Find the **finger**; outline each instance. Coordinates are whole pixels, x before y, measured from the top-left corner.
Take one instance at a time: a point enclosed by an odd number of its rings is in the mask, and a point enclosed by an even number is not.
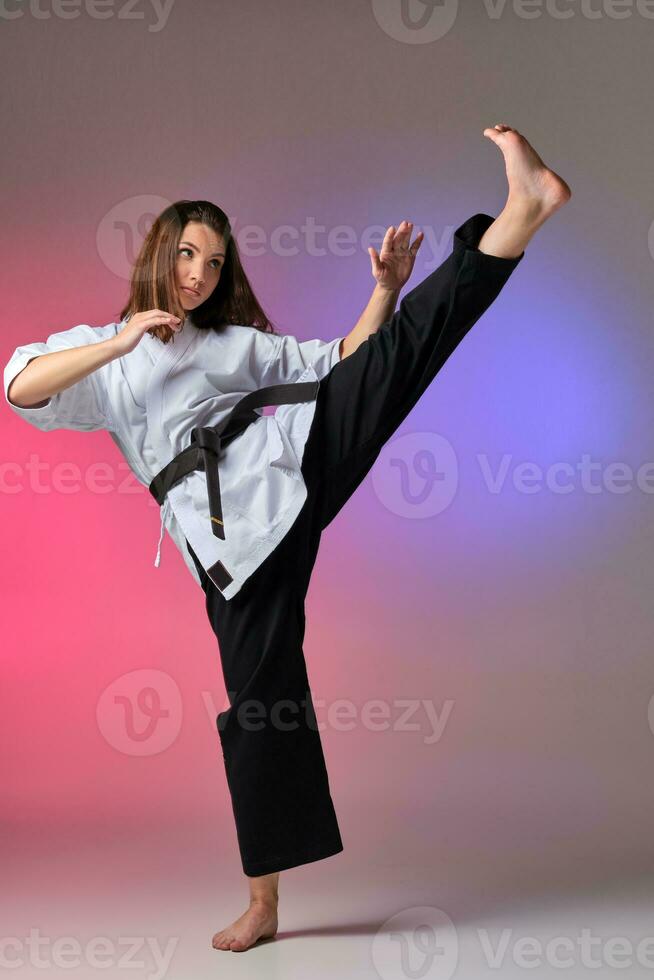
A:
[[[417,235],[413,242],[411,243],[411,247],[413,247],[417,243],[419,244],[424,238],[424,234],[421,230]]]
[[[157,310],[150,311],[150,316],[158,318],[157,322],[162,322],[162,320],[173,320],[179,322],[181,322],[180,318],[174,315],[167,312],[156,309]]]
[[[412,222],[407,222],[407,229],[406,233],[400,241],[399,248],[400,253],[404,255],[411,255],[411,240],[414,230],[414,226]]]
[[[393,246],[393,239],[395,231],[395,226],[389,226],[382,242],[381,253],[382,260],[389,255],[392,254]]]
[[[157,308],[156,308],[148,312],[152,315],[165,316],[171,317],[169,316],[175,316],[167,311],[164,311]]]
[[[145,321],[146,329],[148,329],[154,325],[165,325],[175,330],[181,329],[181,320],[168,314],[161,314],[161,315],[153,317]]]
[[[407,247],[410,239],[413,227],[412,223],[405,220],[400,225],[394,236],[394,247]]]
[[[412,244],[410,248],[410,252],[413,257],[415,257],[424,239],[424,233],[420,232]]]
[[[378,253],[376,251],[373,247],[369,247],[368,251],[371,258],[373,272],[375,275],[380,273],[382,269],[380,262]]]

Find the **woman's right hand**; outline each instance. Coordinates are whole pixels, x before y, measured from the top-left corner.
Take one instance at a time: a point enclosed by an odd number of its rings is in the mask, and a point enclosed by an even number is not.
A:
[[[123,328],[111,341],[112,345],[120,356],[128,353],[136,347],[142,338],[145,332],[154,327],[161,325],[167,325],[177,333],[182,327],[180,318],[161,310],[156,309],[132,314]]]

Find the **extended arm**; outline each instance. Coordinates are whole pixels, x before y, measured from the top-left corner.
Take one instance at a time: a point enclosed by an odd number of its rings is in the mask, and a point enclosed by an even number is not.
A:
[[[367,305],[353,329],[342,339],[340,350],[340,356],[341,360],[354,352],[362,342],[366,340],[369,335],[376,332],[382,324],[390,319],[396,307],[400,289],[388,289],[376,284]]]
[[[401,289],[411,275],[416,255],[424,236],[422,232],[418,234],[413,244],[409,245],[413,227],[412,223],[403,221],[397,229],[393,226],[389,227],[384,238],[380,255],[373,247],[369,248],[372,266],[372,271],[376,284],[368,304],[354,327],[343,339],[340,346],[340,356],[341,360],[353,353],[368,336],[376,331],[391,318],[394,312]]]

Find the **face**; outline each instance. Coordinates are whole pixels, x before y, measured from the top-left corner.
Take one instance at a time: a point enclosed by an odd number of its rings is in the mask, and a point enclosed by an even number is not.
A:
[[[178,246],[176,264],[176,281],[181,302],[184,309],[190,311],[201,305],[212,293],[219,281],[226,254],[223,238],[207,225],[193,221],[185,226]]]

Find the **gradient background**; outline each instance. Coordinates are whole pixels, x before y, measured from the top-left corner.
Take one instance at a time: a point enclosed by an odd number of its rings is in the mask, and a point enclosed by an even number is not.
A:
[[[452,230],[472,213],[499,213],[506,188],[501,156],[481,131],[501,121],[519,128],[572,187],[574,200],[534,239],[520,268],[406,420],[355,495],[324,535],[308,599],[306,655],[345,852],[282,874],[280,935],[295,942],[259,946],[248,959],[281,976],[377,976],[370,938],[396,911],[438,906],[461,927],[493,916],[516,931],[524,908],[566,907],[565,934],[596,923],[582,908],[582,896],[618,894],[611,929],[625,935],[651,882],[654,739],[652,640],[654,191],[651,56],[654,22],[634,6],[564,2],[529,18],[511,4],[447,3],[431,15],[454,18],[449,30],[424,43],[401,26],[399,0],[241,0],[237,3],[176,0],[163,27],[143,0],[126,16],[117,0],[102,21],[81,4],[56,17],[48,0],[30,6],[7,0],[2,9],[3,115],[2,197],[3,365],[16,347],[81,322],[98,325],[116,320],[127,293],[127,272],[151,210],[182,197],[213,199],[229,213],[236,228],[260,225],[268,245],[244,261],[257,295],[279,331],[305,339],[343,335],[355,324],[374,286],[363,231],[407,219],[428,230],[407,292],[449,252]],[[226,696],[202,595],[168,536],[155,570],[158,508],[133,480],[107,433],[38,432],[3,405],[3,511],[2,801],[3,934],[23,942],[33,928],[50,937],[149,936],[180,941],[168,977],[205,976],[226,965],[210,947],[211,934],[241,913],[246,896],[215,721]],[[346,256],[320,239],[326,254],[314,255],[300,236],[289,256],[270,242],[284,225],[298,229],[310,218],[329,231],[347,225],[358,240]],[[564,494],[548,485],[529,493],[513,481],[515,466],[578,466],[586,454],[596,465],[592,493],[577,474]],[[111,705],[116,690],[131,702],[137,731],[147,731],[137,700],[144,686],[157,689],[168,720],[149,737],[131,738],[125,710]],[[410,501],[426,487],[414,463],[417,450],[431,455],[445,473],[421,508]],[[116,963],[109,969],[61,969],[62,976],[147,976]],[[389,707],[384,731],[364,722],[363,706],[379,699]],[[84,484],[98,462],[113,476],[103,493]],[[339,698],[355,705],[355,725],[333,721]],[[483,475],[505,459],[506,480],[494,493]],[[435,741],[422,700],[446,722]],[[315,936],[331,939],[328,957],[312,960]],[[429,12],[422,0],[410,0],[413,18]],[[248,958],[230,957],[228,967],[240,975]],[[401,725],[404,698],[418,707]],[[14,975],[44,975],[29,962]]]

